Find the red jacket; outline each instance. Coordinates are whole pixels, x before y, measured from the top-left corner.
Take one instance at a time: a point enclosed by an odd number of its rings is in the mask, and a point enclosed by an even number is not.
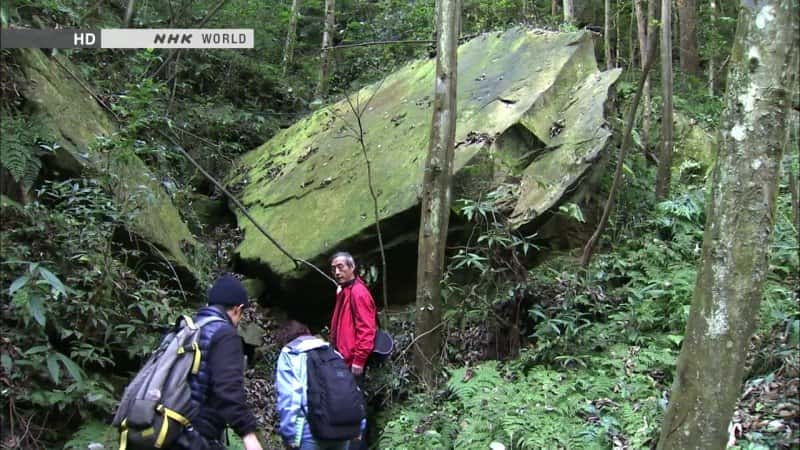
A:
[[[375,303],[367,287],[360,278],[356,277],[350,284],[343,286],[336,296],[336,302],[332,318],[330,330],[330,339],[337,351],[341,353],[347,365],[365,366],[366,362],[374,347],[375,334],[377,330],[376,319],[376,310]]]

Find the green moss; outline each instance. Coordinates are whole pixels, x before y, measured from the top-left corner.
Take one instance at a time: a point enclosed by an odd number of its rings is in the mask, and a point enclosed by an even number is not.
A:
[[[694,123],[683,114],[676,112],[674,116],[675,126],[675,156],[673,160],[673,166],[678,167],[688,160],[694,161],[701,164],[704,170],[712,166],[715,158],[716,145],[716,140],[714,136],[697,123]]]
[[[242,200],[255,218],[292,254],[302,259],[314,259],[327,254],[343,242],[370,235],[374,220],[363,155],[352,129],[356,121],[346,101],[341,101],[308,116],[241,159],[242,172],[230,178],[229,183],[247,182]],[[546,137],[552,120],[565,105],[576,82],[597,71],[591,41],[584,32],[562,34],[513,28],[507,32],[484,34],[459,47],[455,173],[457,182],[475,183],[476,177],[458,175],[461,170],[485,165],[488,143],[514,125],[526,120],[539,139]],[[388,219],[417,205],[429,137],[434,83],[435,60],[414,61],[379,83],[352,95],[354,103],[368,106],[362,118],[381,219]],[[283,255],[243,217],[238,217],[245,238],[237,250],[242,258],[266,263],[275,272],[284,276],[301,276],[290,259]],[[607,92],[587,90],[587,94],[600,95],[586,100],[602,105]],[[481,169],[482,174],[476,181],[491,181],[495,175],[494,171]],[[594,128],[586,131],[604,142],[607,136]],[[548,113],[532,118],[538,108],[547,108]],[[602,80],[606,85],[616,79],[616,73]],[[456,191],[471,191],[470,186],[456,186]],[[592,126],[602,121],[602,111],[598,120],[591,121]]]
[[[74,173],[80,173],[86,166],[105,171],[105,156],[94,150],[97,137],[112,137],[116,129],[100,106],[75,77],[79,72],[67,62],[48,58],[41,50],[23,49],[19,54],[22,68],[28,81],[24,89],[25,98],[32,103],[43,124],[57,137],[58,143],[62,148],[56,156],[56,166]],[[167,260],[188,269],[194,276],[198,276],[195,261],[184,252],[184,248],[191,248],[194,254],[197,243],[168,196],[143,161],[133,154],[117,155],[113,158],[112,172],[123,182],[116,189],[115,196],[120,203],[133,202],[131,206],[139,210],[131,230],[160,248]]]
[[[24,96],[35,105],[36,113],[40,115],[43,123],[57,136],[63,137],[58,142],[66,151],[58,156],[63,168],[76,168],[88,163],[97,161],[88,149],[98,136],[109,136],[116,129],[92,97],[90,93],[77,82],[73,76],[77,74],[77,69],[70,66],[68,62],[48,58],[42,51],[33,49],[21,49],[20,54],[21,66],[28,81],[24,88]]]
[[[571,89],[566,108],[560,114],[564,127],[558,135],[548,139],[548,145],[554,149],[536,160],[527,167],[523,176],[521,194],[512,216],[512,220],[516,225],[521,225],[541,214],[558,201],[568,188],[578,181],[602,152],[611,133],[604,125],[605,121],[603,112],[604,102],[597,99],[607,99],[609,87],[618,79],[621,70],[617,69],[608,72],[589,74],[575,89]]]

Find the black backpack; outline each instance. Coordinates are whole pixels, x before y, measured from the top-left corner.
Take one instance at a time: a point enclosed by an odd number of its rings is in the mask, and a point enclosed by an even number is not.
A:
[[[341,356],[334,351],[331,346],[325,346],[307,351],[307,410],[306,414],[312,435],[317,439],[326,440],[347,440],[359,437],[361,430],[361,421],[366,417],[364,396],[357,384],[355,378]]]
[[[188,379],[190,374],[196,374],[199,369],[201,358],[198,340],[201,328],[212,322],[225,320],[219,317],[207,317],[195,322],[189,316],[183,316],[177,322],[173,331],[169,333],[126,388],[112,423],[120,432],[120,450],[131,450],[168,448],[182,433],[198,413],[199,407],[191,398],[191,391]]]
[[[376,314],[375,320],[377,328],[374,340],[374,347],[368,358],[368,364],[373,362],[377,365],[382,364],[385,360],[389,359],[394,351],[394,338],[387,332],[381,328],[379,316]],[[356,324],[355,312],[351,304],[351,311],[352,323]]]

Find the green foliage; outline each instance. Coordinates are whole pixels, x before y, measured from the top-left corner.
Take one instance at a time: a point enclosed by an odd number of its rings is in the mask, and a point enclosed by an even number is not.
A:
[[[94,443],[100,443],[106,448],[116,448],[119,443],[118,432],[107,424],[95,421],[90,421],[81,426],[72,436],[69,441],[64,444],[63,450],[83,450],[87,449],[89,444]]]
[[[126,90],[118,97],[118,101],[112,105],[112,110],[122,119],[126,121],[126,132],[134,136],[138,131],[159,125],[164,118],[163,110],[164,106],[159,102],[164,100],[163,96],[166,91],[165,85],[150,78],[145,78],[140,82],[128,85]]]
[[[444,319],[463,332],[478,325],[482,327],[500,330],[512,328],[517,331],[521,320],[519,303],[526,293],[527,270],[524,265],[525,258],[537,248],[532,241],[533,236],[525,236],[514,230],[506,218],[508,201],[518,193],[513,185],[501,185],[483,199],[477,200],[460,200],[457,204],[457,212],[473,224],[472,238],[450,258],[443,282],[443,293],[447,306]],[[450,357],[460,361],[469,360],[471,351],[465,345],[480,347],[488,343],[475,340],[468,343],[461,339],[454,339],[453,344],[445,348]],[[517,352],[518,341],[512,340],[507,348],[497,350],[504,354]]]
[[[647,448],[655,443],[695,287],[696,270],[701,258],[706,205],[702,186],[686,186],[661,204],[642,202],[641,198],[651,201],[652,174],[639,168],[640,161],[632,160],[634,169],[625,172],[631,191],[622,194],[621,203],[630,207],[616,217],[609,252],[598,256],[584,275],[577,272],[573,258],[552,258],[532,271],[519,287],[530,300],[527,319],[520,328],[529,335],[517,358],[501,366],[491,361],[452,369],[445,393],[415,395],[381,415],[381,448],[487,448],[490,442],[501,442],[508,448]],[[788,192],[784,189],[778,199],[773,250],[749,370],[750,376],[796,372],[800,316],[796,307],[797,263],[797,229],[792,225]],[[491,248],[505,248],[512,241],[485,237],[451,259],[448,292],[457,299],[484,296],[482,300],[460,303],[445,315],[453,319],[468,315],[484,320],[492,317],[489,307],[493,291],[484,287],[490,283],[510,283],[508,271],[494,278]],[[736,448],[772,448],[790,438],[763,430],[744,433]],[[496,212],[491,202],[460,202],[460,211],[468,219],[491,222]],[[479,273],[485,278],[456,278],[465,271]],[[447,332],[464,337],[463,332],[452,327]]]
[[[66,297],[67,292],[62,282],[52,272],[36,263],[27,263],[27,272],[12,282],[8,293],[12,297],[13,305],[18,308],[24,308],[29,313],[23,317],[26,326],[30,325],[28,319],[33,318],[40,326],[44,327],[46,323],[46,317],[44,307],[45,301],[51,299],[56,301],[61,297]],[[7,264],[20,263],[17,261],[6,261]]]
[[[504,366],[491,362],[452,370],[447,384],[449,395],[433,404],[427,403],[420,397],[412,399],[409,406],[393,413],[384,427],[380,442],[381,448],[440,448],[473,449],[487,448],[491,442],[501,442],[508,448],[612,448],[616,442],[624,442],[633,448],[641,448],[650,444],[656,436],[663,404],[660,400],[665,387],[658,380],[658,369],[671,369],[674,365],[677,350],[664,350],[653,345],[646,347],[614,347],[609,353],[590,356],[591,367],[572,371],[556,371],[542,366],[527,370],[514,363]]]
[[[25,190],[30,189],[34,184],[42,165],[40,157],[57,149],[57,145],[47,145],[43,143],[46,133],[37,122],[19,114],[14,114],[4,108],[0,110],[0,143],[0,165],[6,168],[15,181],[21,184]]]
[[[1,392],[4,400],[15,404],[19,420],[30,420],[24,416],[39,408],[54,408],[59,411],[75,411],[78,417],[88,418],[95,412],[108,413],[115,404],[114,388],[108,379],[106,371],[114,367],[120,357],[134,359],[143,357],[151,351],[159,334],[159,325],[171,322],[183,305],[155,271],[145,275],[133,269],[143,256],[141,252],[123,247],[115,239],[115,234],[136,217],[136,210],[124,210],[97,180],[66,180],[61,182],[46,182],[36,191],[37,199],[24,207],[21,214],[10,216],[0,229],[2,269],[0,281],[5,288],[0,293],[0,304],[7,313],[0,325],[3,337],[0,350],[4,378],[10,385]],[[54,416],[37,416],[34,421],[58,420],[58,425],[68,426],[69,422]],[[55,423],[41,422],[42,426],[54,433],[58,431]]]

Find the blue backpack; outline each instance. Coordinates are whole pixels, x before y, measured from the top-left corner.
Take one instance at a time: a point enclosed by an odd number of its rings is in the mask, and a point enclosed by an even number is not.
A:
[[[343,358],[329,346],[325,346],[307,351],[307,408],[306,415],[312,435],[316,438],[322,440],[349,440],[359,437],[361,430],[361,421],[366,417],[364,396],[349,368],[345,364]]]

